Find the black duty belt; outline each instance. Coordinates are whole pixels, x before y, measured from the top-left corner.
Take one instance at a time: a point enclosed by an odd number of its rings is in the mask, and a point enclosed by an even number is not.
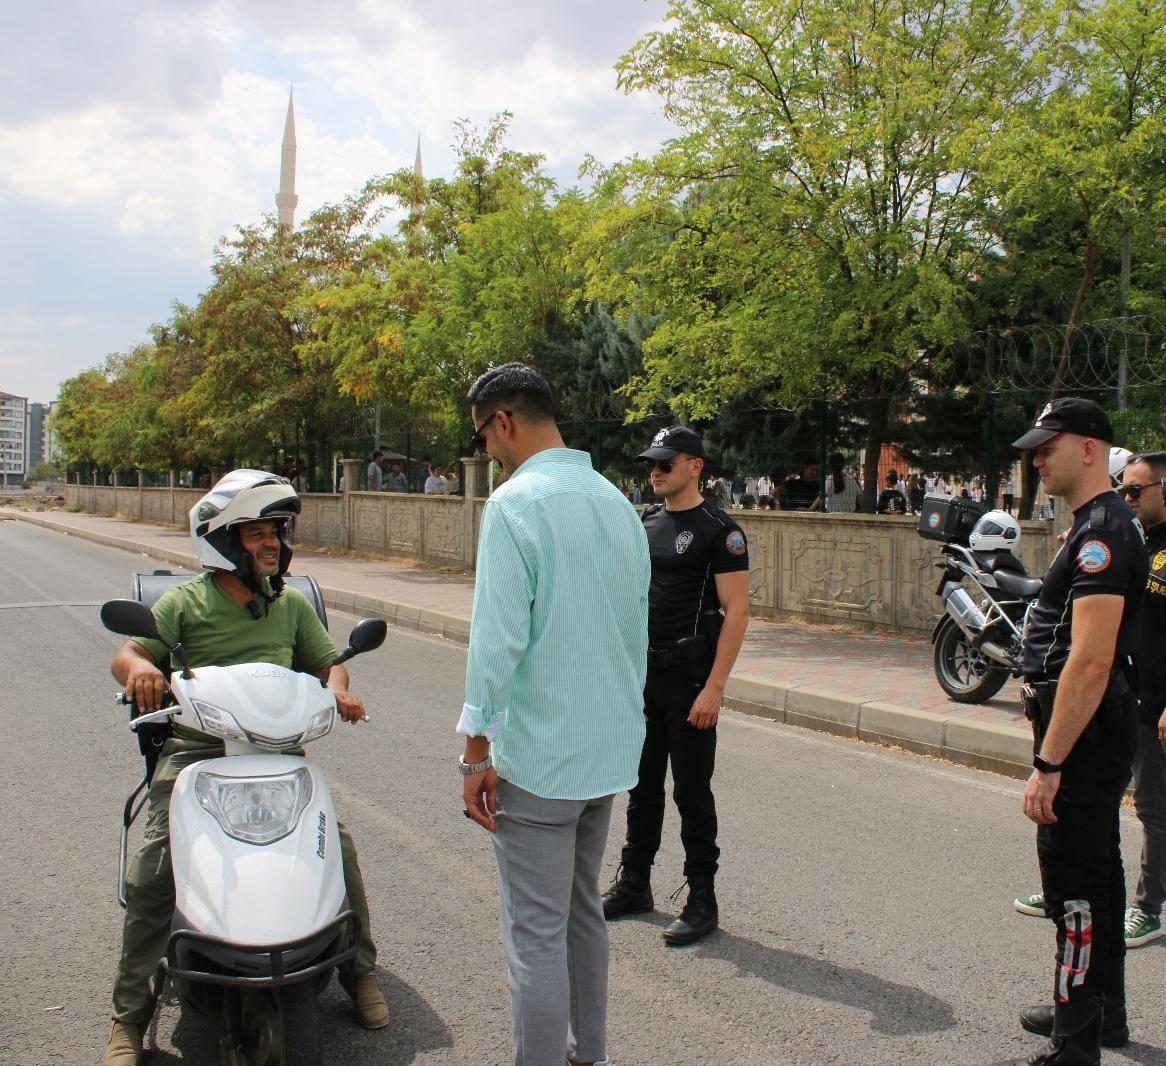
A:
[[[682,655],[678,646],[659,648],[649,647],[647,651],[647,663],[649,667],[660,668],[674,667],[682,663]]]

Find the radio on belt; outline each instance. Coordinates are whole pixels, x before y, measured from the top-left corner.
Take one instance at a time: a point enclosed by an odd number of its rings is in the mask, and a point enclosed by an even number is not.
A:
[[[929,494],[924,498],[917,530],[924,538],[949,543],[957,543],[965,547],[969,546],[969,535],[976,522],[984,512],[984,508],[977,502],[963,497],[951,497]]]

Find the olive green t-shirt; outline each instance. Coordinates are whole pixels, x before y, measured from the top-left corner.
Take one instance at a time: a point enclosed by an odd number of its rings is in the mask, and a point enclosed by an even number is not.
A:
[[[219,587],[212,572],[207,572],[165,592],[152,609],[160,635],[168,644],[146,638],[132,638],[159,663],[165,663],[169,645],[182,641],[192,668],[262,662],[319,675],[337,656],[335,645],[307,598],[295,588],[287,587],[256,620],[245,607],[235,602]],[[204,734],[176,727],[176,734],[204,738]]]

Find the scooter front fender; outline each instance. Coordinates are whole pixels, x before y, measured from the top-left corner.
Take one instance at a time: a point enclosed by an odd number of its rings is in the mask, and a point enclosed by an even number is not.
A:
[[[305,758],[285,755],[232,756],[204,761],[185,768],[176,782],[170,808],[170,826],[177,915],[182,926],[227,941],[249,945],[278,944],[309,937],[335,919],[343,907],[345,892],[339,837],[330,791],[322,773]],[[209,773],[232,778],[257,778],[289,773],[302,767],[309,772],[313,793],[292,832],[271,844],[257,845],[231,837],[198,799],[194,788],[199,775]]]

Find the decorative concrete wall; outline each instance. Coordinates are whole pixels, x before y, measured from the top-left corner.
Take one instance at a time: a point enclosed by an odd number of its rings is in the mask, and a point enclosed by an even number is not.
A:
[[[794,618],[867,623],[896,628],[929,631],[942,607],[935,593],[939,575],[940,543],[919,537],[915,519],[904,517],[856,515],[825,515],[816,513],[733,511],[749,540],[753,614],[777,619]],[[1019,554],[1031,574],[1042,574],[1050,561],[1053,539],[1048,522],[1024,522]]]
[[[791,512],[733,511],[749,540],[752,614],[773,619],[797,618],[865,624],[929,632],[942,607],[936,596],[940,544],[919,538],[912,518]],[[295,527],[295,542],[308,548],[347,550],[369,555],[406,557],[432,564],[473,570],[485,499],[390,493],[349,492],[342,494],[301,494],[302,510]],[[66,486],[66,503],[69,508],[185,527],[189,510],[206,490],[72,485]],[[1054,537],[1048,522],[1024,522],[1019,554],[1031,574],[1042,574],[1051,560]],[[467,467],[477,485],[485,470]]]

